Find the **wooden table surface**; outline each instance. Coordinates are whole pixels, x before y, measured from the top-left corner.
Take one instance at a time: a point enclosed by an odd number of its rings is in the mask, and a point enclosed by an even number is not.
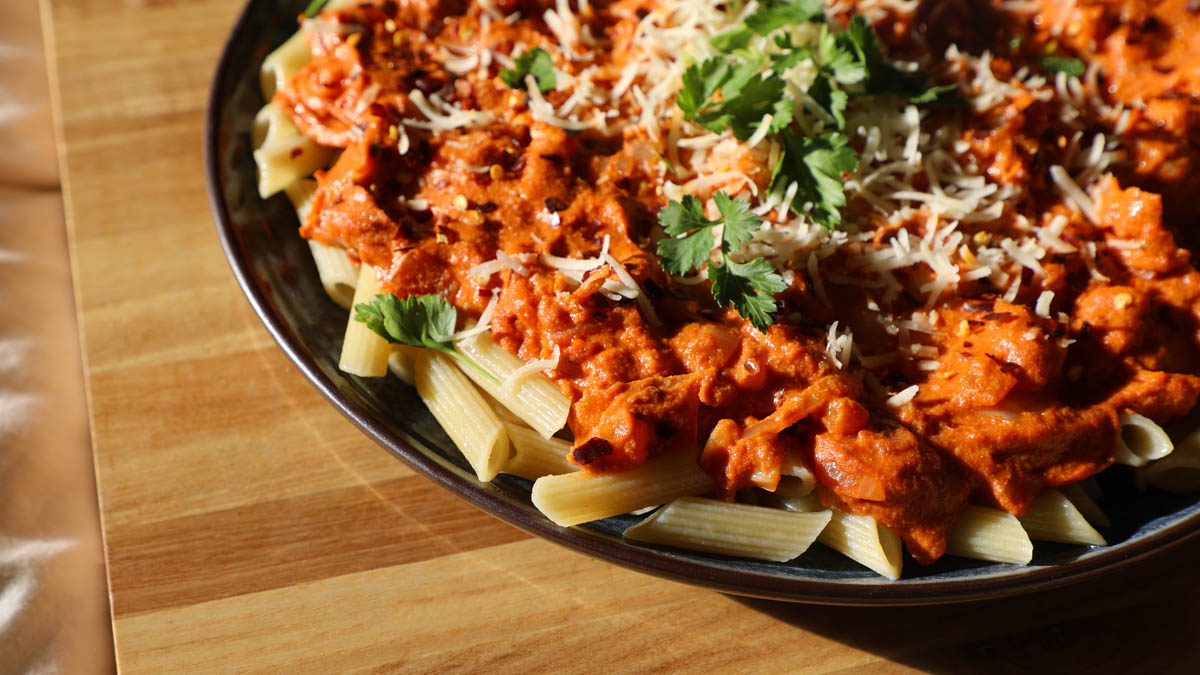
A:
[[[465,671],[631,671],[672,669],[800,672],[1023,671],[1032,666],[1069,672],[1200,671],[1200,541],[1187,544],[1124,573],[1036,596],[942,607],[875,609],[790,605],[728,596],[631,572],[529,537],[439,489],[373,444],[330,407],[288,362],[241,296],[218,245],[205,194],[201,154],[202,117],[213,66],[241,0],[43,0],[49,17],[68,217],[85,349],[97,475],[100,487],[118,661],[126,673]]]

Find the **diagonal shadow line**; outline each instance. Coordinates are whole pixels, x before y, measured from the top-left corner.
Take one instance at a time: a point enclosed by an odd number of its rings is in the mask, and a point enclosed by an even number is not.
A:
[[[804,605],[750,598],[733,598],[743,605],[801,629],[841,643],[854,650],[873,654],[881,659],[929,673],[1138,673],[1200,673],[1200,548],[1200,538],[1183,544],[1131,568],[1073,585],[1016,597],[950,605],[872,608]]]

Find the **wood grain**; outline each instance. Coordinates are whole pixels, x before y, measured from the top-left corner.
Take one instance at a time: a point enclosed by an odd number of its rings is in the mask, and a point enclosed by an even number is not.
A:
[[[1189,544],[1122,575],[1018,599],[934,608],[861,609],[787,605],[739,599],[629,572],[529,538],[428,483],[366,439],[327,405],[286,361],[241,297],[219,249],[204,194],[200,144],[203,106],[218,50],[241,4],[237,0],[45,0],[52,24],[68,216],[88,367],[89,391],[120,667],[125,673],[205,672],[599,671],[893,672],[983,670],[1018,673],[1043,664],[1064,672],[1197,671],[1200,659],[1193,637],[1200,622],[1200,542]]]

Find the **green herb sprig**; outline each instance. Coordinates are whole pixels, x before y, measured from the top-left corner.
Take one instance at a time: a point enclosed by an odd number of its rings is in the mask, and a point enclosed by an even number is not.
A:
[[[757,258],[745,263],[735,262],[730,256],[740,250],[761,226],[762,221],[750,211],[747,202],[732,198],[723,190],[712,195],[720,216],[720,220],[710,220],[705,216],[702,203],[694,195],[685,195],[681,201],[672,200],[658,213],[658,223],[675,238],[660,240],[657,251],[664,269],[671,274],[683,275],[706,266],[714,298],[720,307],[731,306],[760,331],[765,333],[773,321],[772,314],[778,307],[771,295],[786,289],[786,284],[765,259]],[[717,241],[712,229],[723,224],[719,249],[719,262],[712,261],[712,251]]]
[[[1055,73],[1063,72],[1069,76],[1082,77],[1086,72],[1086,65],[1084,61],[1078,58],[1054,56],[1045,56],[1042,60],[1042,65],[1048,72]]]
[[[790,32],[780,30],[799,22],[825,20],[820,0],[768,0],[739,27],[709,40],[722,53],[687,67],[675,102],[686,118],[717,134],[729,131],[742,142],[759,132],[766,113],[771,115],[766,134],[779,137],[784,150],[772,173],[771,190],[779,191],[798,183],[798,197],[791,202],[791,209],[830,229],[842,224],[840,209],[847,204],[841,179],[858,168],[857,157],[844,134],[846,110],[852,97],[882,95],[901,96],[916,104],[959,104],[956,85],[931,86],[925,74],[903,71],[889,63],[870,24],[862,16],[854,16],[844,31],[835,32],[823,24],[813,44],[796,45]],[[805,138],[791,129],[797,107],[802,107],[832,123],[833,130]],[[817,66],[817,74],[800,102],[787,84],[785,73],[808,58]],[[754,35],[773,37],[775,49],[768,56],[750,46]]]
[[[455,348],[451,337],[455,331],[458,311],[445,299],[436,295],[413,296],[402,298],[396,296],[379,294],[371,302],[354,305],[355,320],[365,324],[368,328],[391,344],[399,344],[442,352],[457,359],[475,370],[500,387],[500,382],[476,363]]]
[[[539,91],[546,93],[553,90],[556,85],[556,78],[553,59],[547,51],[539,46],[526,51],[514,59],[515,68],[502,70],[499,75],[502,81],[513,89],[527,90],[526,79],[527,75],[534,75]]]

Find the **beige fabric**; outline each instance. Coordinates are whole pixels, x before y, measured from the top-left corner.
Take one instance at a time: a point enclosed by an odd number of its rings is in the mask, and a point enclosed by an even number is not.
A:
[[[72,291],[37,5],[33,0],[0,1],[0,670],[5,673],[102,673],[114,671],[108,603]]]

